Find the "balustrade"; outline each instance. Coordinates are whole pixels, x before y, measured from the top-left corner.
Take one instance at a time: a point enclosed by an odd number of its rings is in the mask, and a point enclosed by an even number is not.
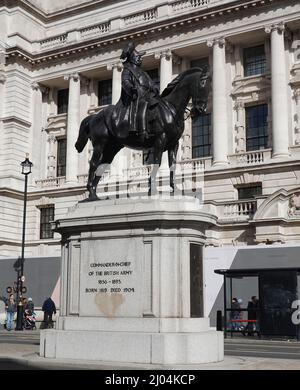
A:
[[[245,200],[241,201],[234,201],[220,204],[220,207],[224,208],[222,213],[221,211],[221,215],[226,219],[236,218],[245,216],[249,219],[253,217],[254,213],[256,212],[257,202],[256,200]]]
[[[262,164],[268,162],[271,157],[271,149],[263,149],[265,150],[252,151],[236,154],[229,156],[231,166],[237,165],[247,165]]]
[[[61,177],[54,178],[50,178],[39,180],[37,180],[36,183],[39,188],[47,188],[54,187],[56,188],[62,186],[65,182],[65,177],[63,176]]]
[[[86,39],[92,37],[96,37],[104,34],[110,32],[110,23],[108,22],[100,24],[97,25],[88,27],[80,30],[80,35],[82,39]]]
[[[176,2],[172,4],[172,10],[173,12],[177,12],[188,9],[193,8],[203,7],[208,6],[211,2],[211,0],[179,0],[181,1],[176,1]]]
[[[61,46],[65,44],[67,40],[67,34],[63,34],[58,36],[48,38],[41,41],[40,42],[40,47],[42,50],[56,47]]]
[[[124,18],[125,27],[126,26],[141,23],[147,22],[152,20],[156,19],[157,15],[157,10],[156,8],[152,8],[154,9],[147,10],[143,12],[137,13]]]

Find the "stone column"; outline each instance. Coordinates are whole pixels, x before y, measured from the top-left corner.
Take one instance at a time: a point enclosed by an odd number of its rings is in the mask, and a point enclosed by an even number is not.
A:
[[[159,59],[160,61],[160,92],[161,94],[166,87],[167,87],[168,83],[172,81],[172,53],[169,49],[158,53],[155,53],[155,59]],[[168,153],[164,151],[162,158],[161,167],[160,169],[161,175],[166,175],[164,174],[168,173],[169,168],[168,163]]]
[[[41,112],[42,118],[41,141],[41,146],[42,144],[41,150],[40,179],[44,179],[48,177],[48,160],[49,148],[48,137],[49,133],[46,130],[47,124],[47,120],[49,115],[50,105],[50,89],[51,88],[47,87],[42,90],[42,107]]]
[[[56,167],[57,145],[57,141],[56,137],[52,134],[51,133],[48,137],[47,142],[48,140],[48,154],[47,173],[47,178],[55,178],[56,176]]]
[[[161,92],[165,89],[168,84],[172,79],[172,53],[170,50],[166,50],[155,54],[155,58],[160,60],[160,92]]]
[[[112,104],[116,105],[121,95],[121,90],[122,84],[121,79],[122,75],[123,65],[121,61],[111,64],[107,65],[107,69],[112,71]],[[123,178],[123,169],[128,169],[129,156],[128,156],[130,152],[127,148],[123,148],[117,155],[114,159],[112,165],[111,163],[111,168],[110,172],[112,177],[117,180]]]
[[[41,159],[42,141],[42,134],[43,120],[42,116],[43,112],[42,108],[43,102],[43,95],[47,88],[35,82],[31,84],[32,91],[32,124],[29,143],[30,149],[30,156],[35,168],[34,171],[35,175],[34,179],[42,179],[41,171],[41,167],[42,163]]]
[[[98,107],[98,80],[94,79],[92,79],[90,85],[90,98],[91,96],[90,107],[92,109]]]
[[[77,139],[79,129],[80,121],[80,77],[77,72],[72,74],[64,77],[64,78],[69,81],[69,100],[68,107],[67,130],[67,145],[66,168],[66,184],[74,184],[78,181],[77,177],[78,171],[78,154],[75,148],[75,144]]]
[[[235,69],[235,78],[241,78],[242,72],[241,52],[241,48],[239,45],[235,45],[234,47],[234,51]]]
[[[4,147],[5,139],[5,135],[3,127],[4,104],[5,100],[5,87],[6,75],[5,77],[4,71],[0,70],[0,132],[2,135],[0,145],[0,177],[3,171],[4,173],[6,169],[5,166],[5,145]]]
[[[287,82],[285,58],[284,35],[284,23],[279,23],[281,24],[272,25],[265,28],[266,33],[271,33],[271,83],[272,105],[272,127],[273,149],[273,158],[284,158],[289,156],[289,144],[288,121],[288,105]]]
[[[238,100],[235,105],[235,107],[234,107],[236,111],[237,119],[235,126],[235,130],[236,132],[235,136],[236,144],[235,152],[238,153],[245,152],[246,150],[246,136],[245,132],[244,113],[244,102],[240,100]]]
[[[181,156],[178,156],[178,160],[184,160],[191,159],[192,157],[192,122],[191,118],[188,118],[185,123],[185,128],[182,139],[182,146],[181,144],[182,151]]]
[[[213,47],[213,78],[212,87],[213,91],[212,102],[213,116],[212,114],[213,134],[213,166],[223,166],[228,164],[228,137],[227,103],[226,74],[225,40],[224,38],[219,38],[207,42],[208,47]]]
[[[118,101],[121,95],[121,78],[123,67],[122,62],[118,62],[116,63],[107,65],[107,69],[112,71],[112,104],[116,104]]]
[[[299,145],[300,143],[300,88],[297,88],[294,92],[294,96],[296,107],[296,116],[295,133],[295,145]]]
[[[86,77],[81,75],[80,80],[81,85],[80,106],[80,122],[86,117],[88,116],[88,111],[91,104],[92,97],[91,96],[91,80]],[[85,183],[87,179],[83,176],[88,174],[89,166],[88,149],[87,145],[82,152],[78,156],[78,167],[79,183]]]
[[[48,116],[57,115],[57,99],[55,95],[56,95],[57,91],[55,88],[50,88],[49,91],[49,109]]]

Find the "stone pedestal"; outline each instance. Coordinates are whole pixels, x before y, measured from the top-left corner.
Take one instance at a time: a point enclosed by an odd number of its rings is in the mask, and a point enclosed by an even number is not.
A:
[[[216,221],[212,216],[203,212],[198,201],[193,198],[136,200],[126,199],[81,203],[69,211],[66,217],[56,222],[56,230],[62,234],[62,267],[60,315],[56,329],[41,331],[40,355],[49,358],[93,359],[102,361],[165,364],[185,364],[215,362],[223,360],[223,334],[210,328],[208,318],[201,318],[203,312],[202,249],[205,238],[205,229]]]

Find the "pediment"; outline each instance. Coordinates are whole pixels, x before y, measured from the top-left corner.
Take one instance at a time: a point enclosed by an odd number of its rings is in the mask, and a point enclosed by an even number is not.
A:
[[[253,220],[272,219],[276,218],[283,219],[300,219],[300,187],[297,187],[288,191],[284,189],[280,189],[271,195],[261,203],[256,212],[254,216]]]
[[[271,85],[271,81],[269,77],[267,76],[258,76],[256,77],[242,78],[234,80],[233,85],[232,95],[249,94],[255,92],[259,93],[263,90],[270,89]]]

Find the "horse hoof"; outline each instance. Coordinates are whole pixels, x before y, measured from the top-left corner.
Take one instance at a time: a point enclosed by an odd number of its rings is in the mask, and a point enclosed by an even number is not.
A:
[[[88,201],[95,201],[100,200],[97,195],[90,195],[88,199]]]

